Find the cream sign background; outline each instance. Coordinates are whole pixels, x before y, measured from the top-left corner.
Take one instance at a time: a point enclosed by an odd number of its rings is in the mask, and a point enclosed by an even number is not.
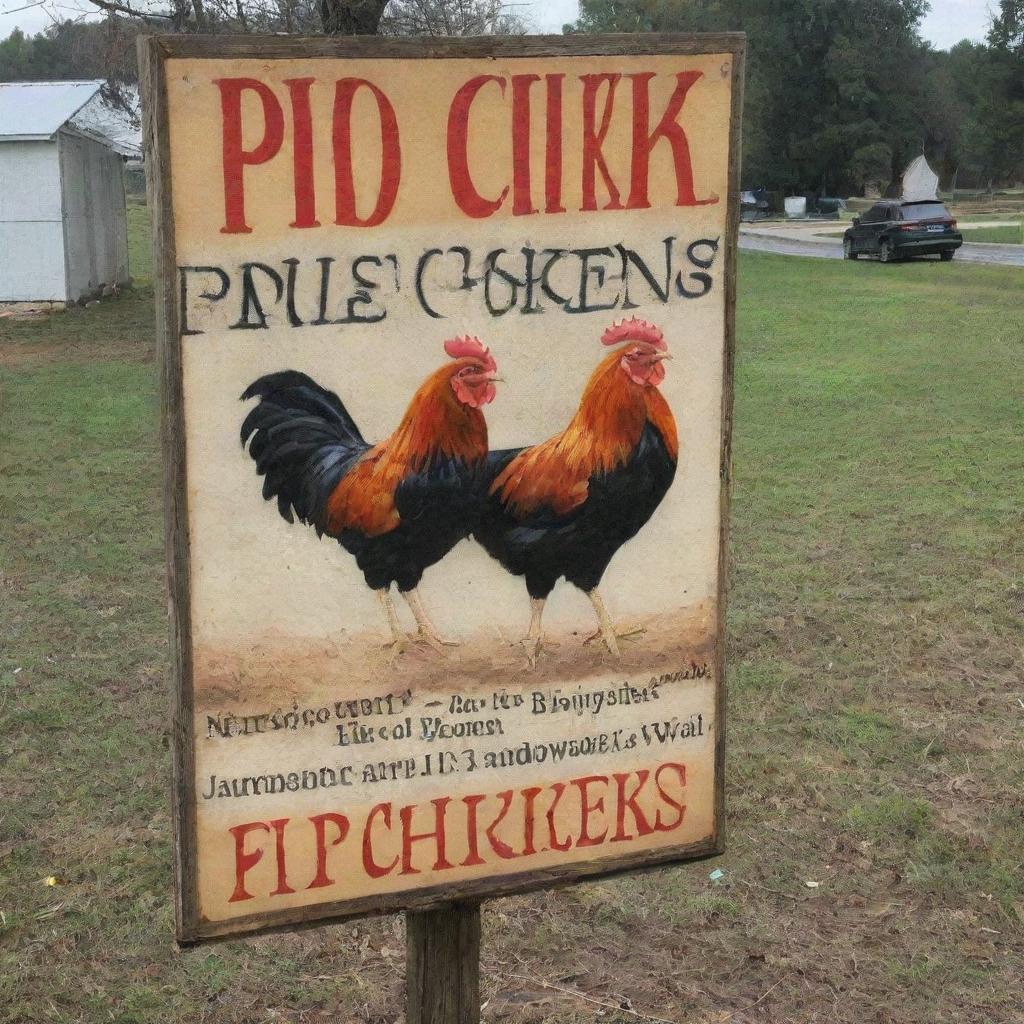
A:
[[[171,550],[181,717],[177,765],[180,936],[189,939],[317,916],[413,906],[713,852],[719,843],[721,692],[721,547],[730,363],[738,44],[735,37],[653,40],[636,39],[467,43],[427,59],[403,45],[272,40],[248,44],[158,39],[148,43],[149,99],[161,252]],[[459,336],[478,336],[497,364],[496,398],[482,407],[491,451],[536,445],[567,427],[597,364],[609,354],[601,334],[624,316],[657,325],[672,358],[659,388],[679,430],[676,477],[651,518],[616,554],[599,584],[622,649],[617,658],[595,639],[595,611],[582,591],[561,581],[543,609],[544,644],[524,643],[532,608],[523,582],[467,538],[425,571],[417,593],[437,630],[460,647],[390,646],[388,621],[350,553],[306,525],[284,522],[239,440],[245,388],[264,375],[294,369],[337,395],[370,445],[392,434],[424,379],[451,361],[442,344]],[[401,630],[416,633],[411,611],[395,596]]]

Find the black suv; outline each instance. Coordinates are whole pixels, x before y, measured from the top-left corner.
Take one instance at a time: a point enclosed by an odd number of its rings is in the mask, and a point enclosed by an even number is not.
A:
[[[861,255],[877,255],[883,263],[910,256],[938,254],[943,261],[952,260],[956,249],[962,245],[963,237],[956,229],[958,224],[941,201],[883,201],[873,206],[861,217],[856,217],[843,236],[844,258],[855,259]]]

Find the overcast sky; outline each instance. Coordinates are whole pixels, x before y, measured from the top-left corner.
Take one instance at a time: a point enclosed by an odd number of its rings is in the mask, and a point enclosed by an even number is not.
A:
[[[987,29],[990,9],[996,0],[931,0],[932,11],[924,20],[922,30],[923,36],[937,48],[945,49],[962,39],[982,40]],[[73,17],[91,6],[84,0],[46,0],[43,4],[20,10],[35,0],[0,0],[0,38],[5,38],[13,28],[19,27],[27,33],[36,33],[52,23],[51,14],[62,17]],[[578,9],[577,0],[535,0],[531,2],[514,3],[515,8],[528,17],[537,31],[560,32],[564,22],[575,20]]]

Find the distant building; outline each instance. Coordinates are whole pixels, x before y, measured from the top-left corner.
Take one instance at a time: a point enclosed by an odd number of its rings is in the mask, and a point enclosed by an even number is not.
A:
[[[124,148],[88,125],[75,123],[76,115],[95,100],[101,90],[102,81],[63,81],[0,84],[0,302],[25,301],[76,302],[102,293],[105,289],[129,283],[123,161]]]

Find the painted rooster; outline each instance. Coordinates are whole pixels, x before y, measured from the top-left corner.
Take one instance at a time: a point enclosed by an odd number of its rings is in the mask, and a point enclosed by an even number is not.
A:
[[[611,325],[600,340],[616,349],[604,358],[589,379],[574,417],[564,431],[530,448],[491,452],[488,462],[491,475],[488,504],[474,534],[483,547],[513,575],[524,576],[532,608],[527,639],[532,664],[542,644],[541,619],[545,601],[561,576],[588,594],[596,613],[600,636],[613,656],[619,654],[618,636],[597,586],[616,551],[643,527],[664,497],[675,475],[678,453],[676,424],[658,386],[665,377],[664,360],[671,358],[660,328],[636,318]]]
[[[276,498],[281,516],[291,523],[297,518],[338,541],[356,560],[368,586],[378,594],[387,618],[396,651],[405,645],[390,590],[393,583],[406,600],[417,622],[419,639],[439,650],[445,643],[425,611],[417,589],[424,570],[441,559],[476,526],[483,499],[488,442],[483,407],[495,398],[496,362],[477,337],[458,337],[443,344],[450,361],[426,378],[413,397],[396,431],[375,446],[366,442],[339,397],[304,374],[289,369],[259,378],[244,391],[242,400],[258,399],[241,426],[241,437],[263,478],[263,499]]]

